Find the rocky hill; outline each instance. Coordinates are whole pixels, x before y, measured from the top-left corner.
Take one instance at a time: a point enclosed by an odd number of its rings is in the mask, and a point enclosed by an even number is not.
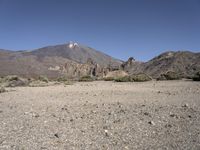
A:
[[[188,77],[193,75],[198,71],[200,70],[200,53],[195,53],[187,51],[178,51],[176,52],[170,51],[163,53],[147,62],[140,62],[133,60],[135,59],[130,59],[126,62],[121,65],[121,68],[132,74],[143,72],[155,78],[159,76],[159,75],[168,71],[172,71],[177,73],[184,77]]]
[[[44,75],[50,78],[56,78],[60,76],[65,76],[73,78],[82,76],[86,75],[97,76],[104,76],[110,71],[117,70],[121,70],[125,71],[130,74],[145,73],[155,78],[168,71],[172,71],[177,73],[183,77],[189,77],[193,75],[200,70],[200,53],[195,53],[187,51],[178,51],[176,52],[170,51],[163,53],[147,62],[140,62],[131,57],[128,61],[124,62],[121,61],[105,54],[89,47],[78,44],[79,43],[70,42],[70,43],[59,45],[46,47],[30,51],[21,51],[13,52],[15,51],[4,50],[0,49],[0,76],[11,75],[18,75],[28,77],[36,77],[40,75]]]

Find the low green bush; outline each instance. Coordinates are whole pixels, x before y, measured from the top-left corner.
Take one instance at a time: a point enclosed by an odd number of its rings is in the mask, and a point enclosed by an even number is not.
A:
[[[55,81],[62,82],[67,82],[68,80],[68,78],[64,76],[57,78],[57,80]]]
[[[193,76],[195,77],[192,77],[193,81],[200,81],[200,71],[198,72]]]
[[[12,76],[7,76],[3,79],[6,81],[15,81],[19,80],[19,77],[15,75],[10,75]]]
[[[79,82],[90,82],[95,80],[90,76],[82,76],[79,80]]]
[[[2,93],[6,92],[6,89],[4,87],[0,87],[0,93]]]
[[[152,80],[152,78],[146,74],[142,73],[134,75],[131,75],[131,80],[135,82],[143,82]]]
[[[139,73],[141,74],[137,74],[129,76],[120,77],[115,79],[114,81],[119,82],[143,82],[152,80],[153,79],[149,76],[143,73]]]
[[[104,77],[103,80],[106,81],[114,81],[116,79],[113,77]]]
[[[181,75],[177,73],[172,71],[169,71],[165,73],[160,75],[161,76],[156,79],[158,80],[177,80],[181,79]]]
[[[115,82],[132,82],[132,80],[130,76],[125,76],[123,77],[119,77],[114,79]]]
[[[9,76],[7,76],[3,78],[2,77],[0,82],[2,86],[7,87],[13,87],[22,86],[26,86],[30,83],[29,82],[27,79],[23,78],[13,75]]]
[[[45,76],[39,76],[38,80],[48,83],[49,81],[47,77]]]

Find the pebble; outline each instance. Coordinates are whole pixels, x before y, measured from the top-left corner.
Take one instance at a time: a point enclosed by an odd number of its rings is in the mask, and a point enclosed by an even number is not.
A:
[[[155,125],[156,124],[152,121],[147,122],[151,125]]]
[[[182,107],[187,108],[189,107],[189,104],[186,103],[182,105]]]
[[[54,136],[58,138],[59,138],[58,133],[55,133]]]
[[[106,136],[108,136],[108,130],[104,130]]]

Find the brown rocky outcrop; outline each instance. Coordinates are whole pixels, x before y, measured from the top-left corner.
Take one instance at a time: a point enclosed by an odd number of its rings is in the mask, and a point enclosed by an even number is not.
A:
[[[72,78],[78,78],[82,76],[100,77],[102,77],[107,73],[106,68],[102,67],[98,64],[96,63],[91,59],[89,59],[86,64],[81,64],[73,62],[65,63],[64,66],[61,67],[62,74],[64,74],[69,77]]]

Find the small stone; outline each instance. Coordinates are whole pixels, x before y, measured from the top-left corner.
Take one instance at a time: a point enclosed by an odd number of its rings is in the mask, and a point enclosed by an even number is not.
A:
[[[108,129],[108,127],[107,126],[103,126],[103,129]]]
[[[149,113],[148,112],[144,112],[144,115],[149,116]]]
[[[173,126],[170,124],[166,124],[165,127],[167,128],[171,128]]]
[[[147,122],[151,125],[155,125],[156,124],[152,121]]]
[[[108,136],[108,130],[104,130],[106,136]]]
[[[187,108],[189,107],[189,104],[185,103],[186,104],[182,105],[182,107]]]
[[[123,147],[126,149],[129,149],[128,146]]]
[[[173,114],[170,114],[170,117],[175,117],[177,115]]]
[[[36,118],[40,117],[39,116],[39,114],[35,113],[33,113],[32,116]]]
[[[54,136],[58,138],[59,138],[58,133],[55,133]]]

